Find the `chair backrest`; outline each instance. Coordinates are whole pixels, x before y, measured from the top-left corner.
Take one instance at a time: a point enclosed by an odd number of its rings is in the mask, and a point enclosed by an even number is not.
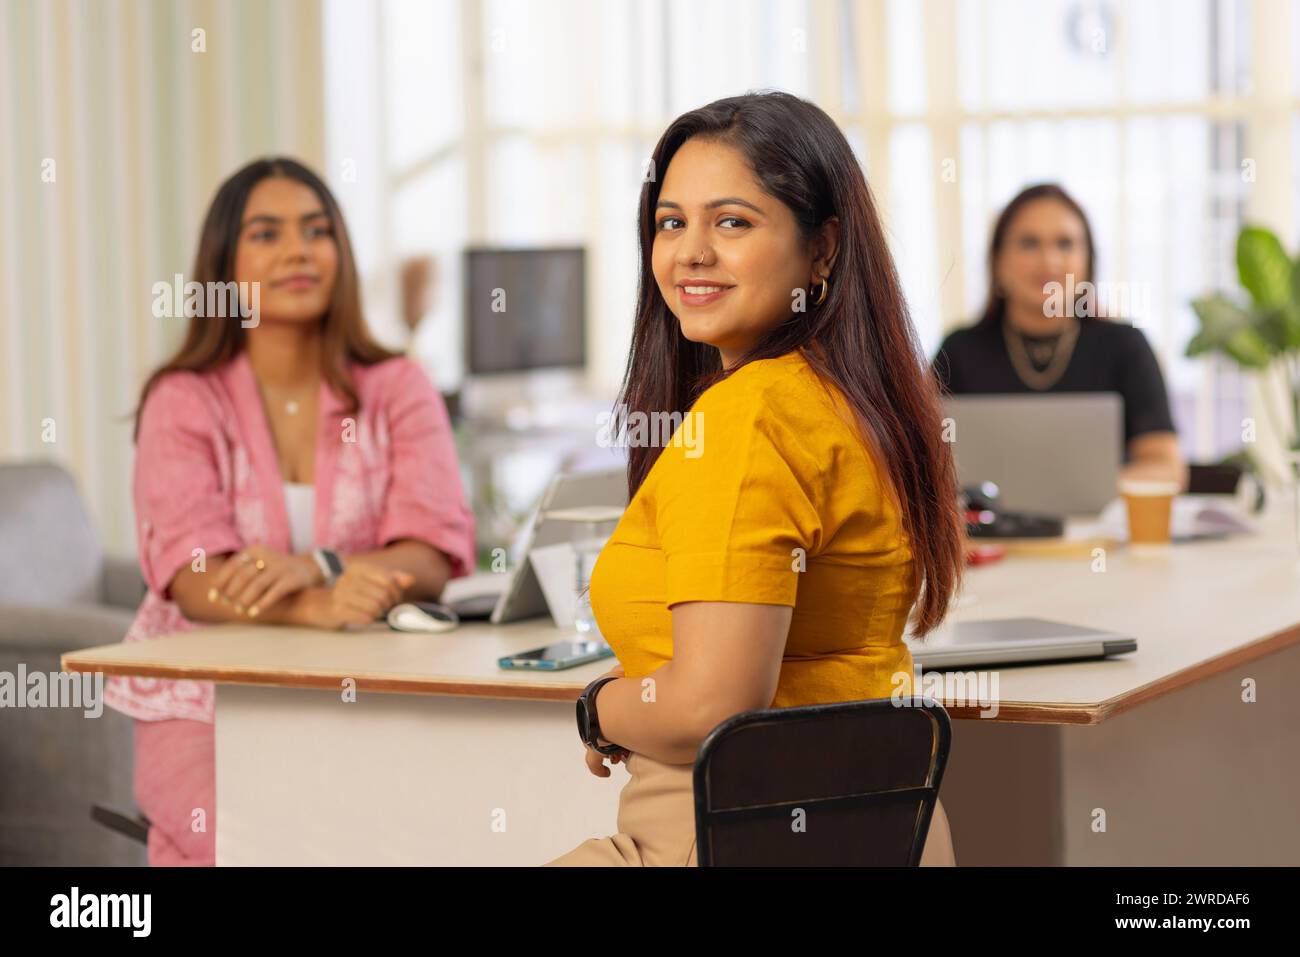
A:
[[[916,866],[920,860],[952,738],[949,716],[933,698],[919,697],[875,700],[756,711],[735,716],[714,729],[701,746],[694,766],[697,854],[699,866]]]
[[[48,605],[75,603],[95,603],[101,600],[103,557],[101,548],[72,476],[60,466],[50,462],[0,464],[0,602]]]

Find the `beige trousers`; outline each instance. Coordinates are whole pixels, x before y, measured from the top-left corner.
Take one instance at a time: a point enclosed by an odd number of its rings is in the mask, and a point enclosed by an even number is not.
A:
[[[693,788],[693,765],[668,765],[633,752],[625,761],[630,779],[621,791],[617,821],[618,833],[608,837],[588,839],[572,850],[544,866],[697,866]],[[936,806],[920,865],[925,866],[956,866],[947,817],[940,802]]]

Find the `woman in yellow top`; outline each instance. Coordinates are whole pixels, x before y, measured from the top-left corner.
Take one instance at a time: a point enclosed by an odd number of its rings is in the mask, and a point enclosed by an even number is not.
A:
[[[586,841],[554,865],[686,865],[695,863],[692,763],[708,732],[734,714],[757,709],[888,697],[901,687],[910,694],[912,662],[901,636],[915,602],[914,632],[922,635],[942,620],[960,575],[962,548],[951,451],[942,440],[937,385],[920,350],[866,182],[846,139],[822,109],[788,94],[766,93],[723,99],[677,118],[658,143],[639,209],[642,268],[638,311],[620,406],[634,436],[638,416],[686,415],[666,447],[631,444],[629,463],[630,505],[594,568],[590,596],[600,628],[621,663],[595,691],[599,748],[617,744],[632,778],[621,793],[617,835]],[[954,863],[946,816],[936,807],[922,863]],[[608,777],[604,754],[587,746],[590,772]]]

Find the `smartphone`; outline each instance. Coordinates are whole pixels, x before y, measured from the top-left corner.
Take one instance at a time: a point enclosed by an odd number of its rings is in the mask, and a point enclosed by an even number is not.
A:
[[[500,658],[498,662],[501,669],[529,669],[562,670],[613,656],[613,649],[602,640],[576,640],[556,643],[510,656]]]

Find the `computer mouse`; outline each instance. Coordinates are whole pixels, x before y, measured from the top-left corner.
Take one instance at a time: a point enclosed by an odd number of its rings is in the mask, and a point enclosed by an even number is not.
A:
[[[387,621],[390,629],[399,631],[432,633],[447,632],[457,628],[460,619],[453,610],[443,605],[431,602],[409,602],[396,605],[388,612]]]

